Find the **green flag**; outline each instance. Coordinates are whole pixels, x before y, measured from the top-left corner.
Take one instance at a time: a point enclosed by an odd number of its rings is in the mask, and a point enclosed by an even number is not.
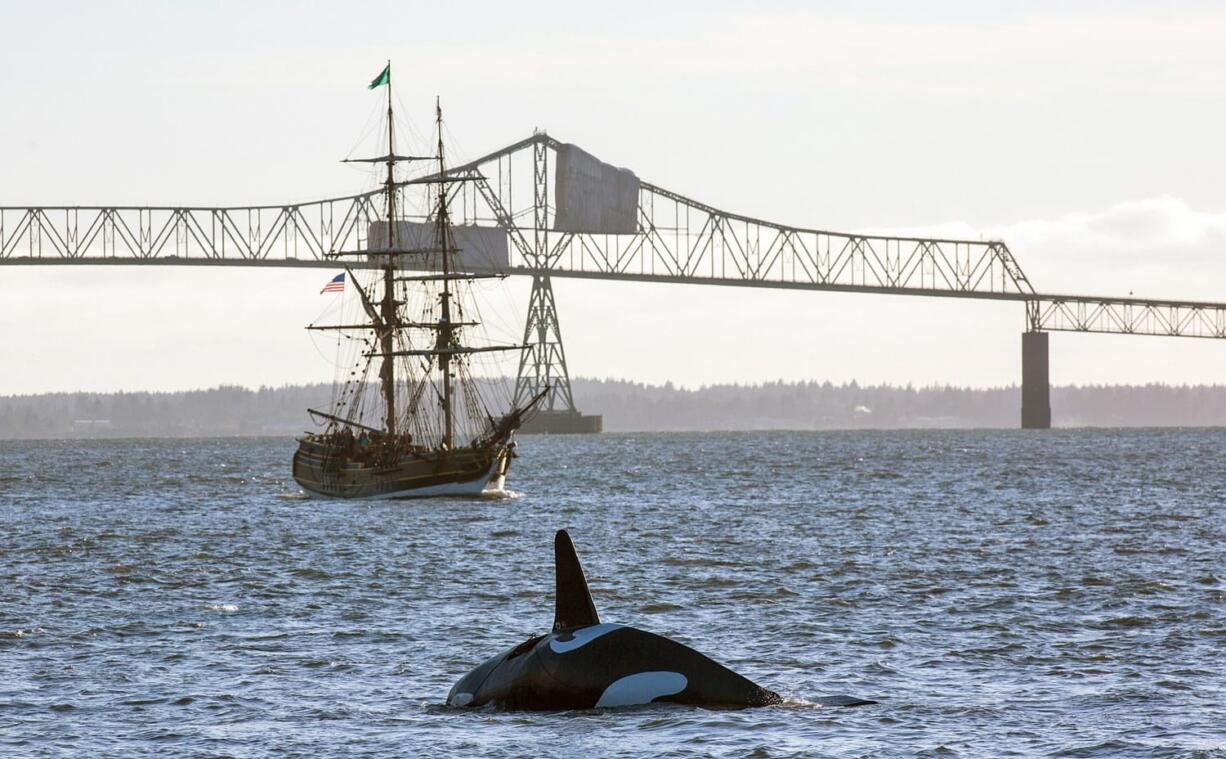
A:
[[[390,62],[377,77],[368,84],[368,89],[373,89],[382,85],[389,84],[390,80]]]

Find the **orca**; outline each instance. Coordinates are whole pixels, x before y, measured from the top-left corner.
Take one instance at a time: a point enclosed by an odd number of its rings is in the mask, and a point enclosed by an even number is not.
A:
[[[490,707],[509,710],[569,710],[628,706],[662,702],[719,707],[755,707],[782,703],[782,696],[760,686],[685,645],[633,627],[601,622],[572,542],[565,529],[555,535],[555,620],[550,633],[533,637],[484,662],[460,679],[448,694],[447,704],[456,707]],[[817,704],[832,706],[854,706],[876,703],[843,695],[816,699]]]

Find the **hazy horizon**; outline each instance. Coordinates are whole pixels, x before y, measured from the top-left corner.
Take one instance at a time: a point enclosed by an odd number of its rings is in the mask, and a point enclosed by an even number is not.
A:
[[[234,205],[299,201],[358,192],[370,186],[371,175],[340,164],[381,102],[365,85],[391,58],[400,112],[418,137],[427,133],[434,95],[442,95],[454,158],[470,158],[543,129],[651,182],[730,211],[788,223],[845,231],[1001,238],[1007,242],[1038,291],[1226,301],[1226,153],[1226,11],[1212,4],[1116,4],[1085,9],[1044,2],[1017,8],[955,2],[917,7],[903,3],[636,4],[444,7],[371,3],[269,5],[12,6],[5,19],[21,32],[0,51],[0,84],[9,117],[0,122],[0,205]],[[571,374],[686,386],[822,378],[840,382],[999,387],[1019,383],[1022,304],[955,300],[557,279],[555,287]],[[0,266],[0,394],[294,384],[331,380],[330,354],[301,329],[329,304],[318,292],[331,270]],[[1211,384],[1226,376],[1223,341],[1056,333],[1051,340],[1052,384]],[[529,280],[515,277],[488,293],[499,339],[521,337]]]
[[[576,378],[573,384],[575,402],[585,413],[602,415],[605,432],[778,430],[1017,429],[1021,394],[1019,387],[977,389],[942,387],[923,388],[810,382],[712,386],[690,389],[623,381]],[[0,398],[0,439],[61,439],[111,437],[192,437],[297,435],[317,425],[305,409],[323,406],[333,394],[330,384],[318,384],[252,389],[233,386],[182,392],[62,393]],[[1226,427],[1226,386],[1153,386],[1053,387],[1051,399],[1055,427]],[[509,392],[511,379],[503,378],[504,389]]]
[[[924,391],[945,390],[964,392],[991,392],[1016,390],[1020,388],[1020,382],[983,386],[961,385],[942,383],[920,384],[916,383],[862,382],[853,378],[844,382],[818,378],[786,380],[780,379],[745,382],[720,382],[688,385],[667,380],[663,382],[649,382],[626,377],[571,376],[572,383],[597,383],[634,385],[645,389],[695,393],[711,390],[730,389],[756,390],[777,387],[827,386],[836,388],[857,387],[867,389],[879,389]],[[230,382],[203,386],[172,388],[122,388],[106,390],[77,389],[42,391],[31,393],[1,393],[0,399],[9,399],[57,395],[189,394],[214,392],[233,389],[249,392],[271,391],[330,386],[328,379],[310,382],[253,385]],[[1163,382],[1115,383],[1051,384],[1052,390],[1096,390],[1157,388],[1178,389],[1213,389],[1226,388],[1226,381],[1206,383],[1169,383]],[[514,377],[497,378],[510,384]]]

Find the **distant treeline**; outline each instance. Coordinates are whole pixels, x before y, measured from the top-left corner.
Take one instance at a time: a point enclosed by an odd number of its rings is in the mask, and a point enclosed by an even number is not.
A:
[[[774,382],[758,385],[716,385],[693,390],[612,380],[579,380],[573,385],[576,403],[584,413],[603,413],[606,431],[897,428],[1017,428],[1020,424],[1020,388],[1016,386],[983,389],[936,386],[925,387],[847,384],[837,385],[827,382]],[[1226,385],[1202,386],[1176,386],[1154,384],[1138,386],[1072,386],[1052,388],[1051,401],[1054,425],[1063,427],[1226,426]]]
[[[580,379],[573,381],[573,395],[581,412],[603,415],[605,431],[897,428],[953,427],[1014,428],[1020,423],[1020,388],[1012,387],[986,389],[844,384],[809,382],[776,382],[759,385],[720,385],[690,389],[613,380]],[[189,392],[71,393],[0,397],[0,439],[28,439],[94,437],[168,437],[290,435],[312,428],[306,408],[328,408],[332,389],[326,384],[253,389],[231,386]],[[1052,389],[1053,422],[1058,426],[1226,426],[1226,386],[1058,386]]]

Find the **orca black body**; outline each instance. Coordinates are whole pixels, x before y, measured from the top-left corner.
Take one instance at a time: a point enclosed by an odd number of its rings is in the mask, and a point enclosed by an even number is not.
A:
[[[658,635],[622,625],[600,623],[583,572],[568,534],[562,529],[555,536],[556,608],[554,627],[549,634],[534,637],[479,665],[452,688],[446,703],[460,707],[492,706],[514,710],[562,710],[626,706],[658,702],[731,707],[765,706],[782,702],[781,696],[758,685],[688,647]],[[818,703],[845,706],[873,703],[848,697],[820,699]]]

